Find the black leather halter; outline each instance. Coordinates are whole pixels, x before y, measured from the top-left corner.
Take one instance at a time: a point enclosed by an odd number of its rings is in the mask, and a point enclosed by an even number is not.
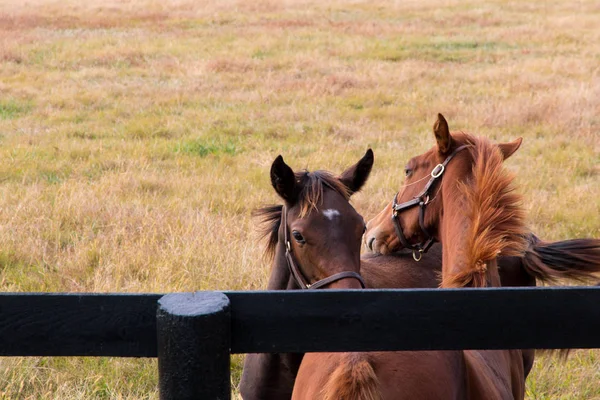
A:
[[[294,260],[292,252],[291,244],[288,239],[287,212],[285,205],[282,209],[282,219],[281,223],[285,226],[284,227],[285,255],[290,272],[296,283],[301,289],[318,289],[337,281],[348,278],[352,278],[358,280],[360,283],[362,288],[365,288],[365,284],[363,279],[360,274],[352,271],[346,271],[337,273],[325,278],[311,284],[304,276]]]
[[[430,196],[430,192],[437,181],[441,179],[447,165],[456,154],[469,146],[463,145],[454,150],[441,164],[436,165],[430,174],[431,178],[420,193],[411,200],[398,204],[397,199],[399,192],[395,195],[392,205],[392,220],[397,236],[404,247],[413,251],[413,257],[416,261],[420,261],[423,253],[426,253],[436,240],[429,232],[426,227],[424,218],[425,209],[432,199]],[[398,216],[400,212],[418,205],[419,207],[419,223],[421,230],[424,234],[425,238],[421,243],[413,244],[409,243],[403,232]]]

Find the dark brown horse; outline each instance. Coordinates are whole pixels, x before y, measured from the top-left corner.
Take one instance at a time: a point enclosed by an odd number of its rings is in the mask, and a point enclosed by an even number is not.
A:
[[[589,242],[579,240],[551,243],[542,243],[531,235],[529,248],[523,257],[504,257],[500,259],[502,284],[508,286],[526,286],[535,285],[535,278],[549,281],[562,276],[579,279],[587,278],[591,273],[600,269],[600,242]],[[387,256],[362,256],[361,274],[369,287],[389,288],[394,287],[434,287],[438,285],[438,272],[441,265],[441,257],[440,248],[436,244],[419,265],[408,254],[398,254]],[[244,399],[290,399],[295,379],[303,354],[287,354],[249,354],[246,358],[240,391]],[[298,288],[283,257],[276,257],[269,284],[269,289],[293,289]],[[273,213],[266,213],[272,215],[270,232],[275,232],[280,217]],[[270,249],[277,247],[277,237],[271,234]],[[526,361],[525,370],[529,371],[533,357]]]
[[[365,286],[359,273],[361,240],[365,229],[365,222],[349,203],[350,196],[361,188],[369,176],[374,160],[372,151],[368,150],[362,159],[342,173],[339,177],[324,171],[294,173],[280,155],[273,163],[271,169],[271,182],[275,190],[284,201],[284,205],[267,207],[257,211],[256,215],[266,222],[265,234],[268,238],[267,252],[274,256],[274,263],[268,286],[268,290],[328,287],[333,288],[359,288]],[[292,388],[287,384],[294,380],[302,355],[291,354],[279,355],[258,354],[246,358],[240,389],[243,397],[256,399],[290,397]],[[263,381],[269,381],[270,385],[262,385]]]

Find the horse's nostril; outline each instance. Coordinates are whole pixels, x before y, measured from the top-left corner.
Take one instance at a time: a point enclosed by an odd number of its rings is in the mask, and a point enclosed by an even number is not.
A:
[[[368,241],[368,248],[371,250],[373,250],[373,242],[375,241],[375,237],[371,237]]]

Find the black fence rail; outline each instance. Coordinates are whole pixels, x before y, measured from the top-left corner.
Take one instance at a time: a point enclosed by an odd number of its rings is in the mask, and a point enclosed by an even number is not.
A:
[[[368,290],[336,291],[208,292],[160,294],[90,294],[10,293],[0,294],[0,356],[85,356],[158,357],[161,399],[229,399],[230,393],[229,358],[231,353],[341,351],[488,349],[534,348],[539,349],[600,348],[600,287],[566,287],[562,288],[528,288]]]

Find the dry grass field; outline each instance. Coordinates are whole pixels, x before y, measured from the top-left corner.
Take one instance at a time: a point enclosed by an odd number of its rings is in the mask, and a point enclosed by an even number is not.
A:
[[[269,183],[269,164],[281,153],[292,167],[340,171],[358,159],[368,147],[374,148],[376,163],[369,183],[352,202],[367,219],[375,215],[400,187],[406,159],[432,146],[431,127],[438,112],[444,113],[453,129],[482,134],[498,141],[524,137],[523,147],[508,162],[524,192],[531,225],[540,237],[554,240],[578,237],[600,237],[600,4],[595,0],[527,2],[513,1],[296,1],[111,0],[103,2],[67,0],[1,0],[0,5],[0,279],[2,291],[151,292],[265,288],[269,271],[250,216],[252,208],[278,201]],[[8,399],[157,399],[156,360],[76,358],[4,358],[0,360],[0,397]],[[528,399],[600,399],[600,351],[576,351],[564,364],[551,357],[539,357],[527,385]],[[233,359],[236,385],[242,358]]]

